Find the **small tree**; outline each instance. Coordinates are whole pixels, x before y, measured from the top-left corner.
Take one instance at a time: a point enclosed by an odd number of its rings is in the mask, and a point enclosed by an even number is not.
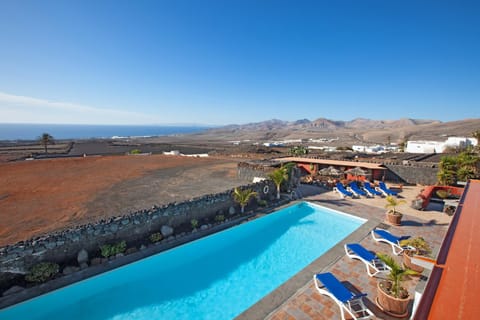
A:
[[[48,144],[52,144],[54,143],[54,139],[51,135],[47,133],[44,133],[40,136],[39,141],[40,139],[40,144],[44,146],[45,152],[46,153],[48,153],[48,147],[47,149]]]
[[[404,139],[399,145],[399,152],[405,152],[405,150],[407,146],[407,140]]]
[[[244,213],[244,209],[252,197],[256,196],[257,194],[256,192],[250,189],[246,189],[242,190],[238,188],[234,188],[234,201],[240,204],[241,208],[241,213]]]
[[[391,214],[397,214],[396,209],[396,207],[405,203],[406,203],[406,201],[402,199],[403,200],[399,200],[390,195],[386,197],[387,204],[384,207],[391,210]]]
[[[282,167],[280,168],[275,170],[268,175],[269,178],[273,181],[276,186],[277,190],[277,199],[280,199],[280,192],[281,184],[288,179],[288,174],[286,169],[284,168],[286,167]]]
[[[296,147],[292,147],[289,152],[290,152],[290,154],[294,156],[298,156],[307,155],[309,150],[306,147],[302,146],[294,146]]]

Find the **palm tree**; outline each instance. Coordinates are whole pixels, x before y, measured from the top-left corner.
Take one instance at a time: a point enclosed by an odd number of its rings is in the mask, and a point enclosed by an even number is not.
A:
[[[475,178],[478,172],[478,165],[480,162],[480,158],[468,150],[461,153],[457,158],[457,162],[458,166],[457,175],[460,180],[465,181],[468,179]]]
[[[40,144],[44,146],[45,152],[46,153],[48,153],[47,145],[49,144],[53,144],[54,143],[54,139],[51,135],[47,133],[44,133],[40,136],[39,141],[40,139]]]
[[[457,158],[454,156],[443,156],[440,161],[439,166],[439,171],[437,174],[437,179],[439,184],[444,185],[450,185],[456,182],[456,178],[457,162]]]
[[[406,203],[406,201],[402,199],[403,200],[398,200],[392,196],[390,195],[385,198],[387,202],[387,203],[385,206],[385,208],[389,209],[390,207],[391,211],[391,214],[397,214],[396,209],[396,207],[405,203]]]
[[[400,298],[400,291],[402,288],[402,283],[405,277],[409,275],[414,275],[418,274],[417,272],[407,268],[403,269],[401,265],[394,260],[394,258],[388,255],[380,253],[377,253],[377,256],[383,261],[384,261],[387,266],[391,268],[390,273],[389,271],[388,278],[390,282],[391,280],[392,286],[389,292],[396,298]]]
[[[250,200],[250,198],[256,196],[257,194],[258,193],[250,189],[246,189],[242,190],[238,188],[234,188],[234,198],[235,202],[239,203],[241,207],[241,213],[244,213],[244,209]]]
[[[281,184],[288,179],[288,176],[287,171],[284,166],[280,168],[275,170],[268,175],[269,178],[275,183],[277,190],[277,199],[280,199],[280,192]]]
[[[475,178],[475,176],[476,176],[474,171],[471,167],[467,166],[461,166],[457,171],[457,176],[460,182],[461,181],[467,181],[467,180]]]

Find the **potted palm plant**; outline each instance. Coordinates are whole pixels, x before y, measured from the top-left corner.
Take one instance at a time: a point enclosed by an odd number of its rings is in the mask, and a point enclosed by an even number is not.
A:
[[[423,272],[424,268],[414,264],[411,261],[411,257],[414,255],[426,256],[427,258],[431,253],[431,249],[428,243],[421,237],[414,237],[416,238],[411,238],[400,241],[400,246],[405,247],[409,247],[403,251],[403,262],[406,267],[417,272],[419,274]]]
[[[385,206],[388,210],[386,214],[386,221],[391,224],[397,226],[401,225],[401,220],[403,215],[400,212],[396,211],[396,207],[405,203],[406,203],[405,200],[399,200],[394,197],[390,195],[385,198],[387,202]]]
[[[418,273],[408,268],[403,268],[400,264],[396,262],[394,258],[385,254],[377,253],[378,257],[391,269],[386,280],[379,281],[377,285],[377,297],[376,302],[380,309],[381,309],[388,314],[393,316],[402,318],[407,316],[409,312],[408,307],[410,300],[410,296],[407,290],[403,287],[403,282],[408,275],[416,275]]]

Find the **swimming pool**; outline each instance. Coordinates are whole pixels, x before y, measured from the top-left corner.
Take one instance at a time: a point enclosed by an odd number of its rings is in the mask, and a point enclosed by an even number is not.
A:
[[[266,216],[221,232],[91,278],[0,311],[0,319],[113,319],[231,319],[238,315],[297,273],[360,226],[365,220],[306,202],[302,202]]]

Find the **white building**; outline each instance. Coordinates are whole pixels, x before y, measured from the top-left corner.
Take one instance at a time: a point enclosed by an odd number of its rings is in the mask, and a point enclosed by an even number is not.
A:
[[[476,146],[478,142],[477,139],[473,138],[461,137],[448,137],[448,138],[445,142],[445,147],[460,147],[462,148],[470,146]]]
[[[308,149],[313,150],[321,150],[327,152],[334,152],[336,151],[336,147],[332,146],[307,146]]]
[[[355,145],[353,145],[352,148],[353,151],[356,152],[366,152],[366,150],[367,146]]]
[[[443,152],[444,148],[444,142],[434,141],[407,141],[407,145],[405,151],[405,152],[412,153],[439,153]]]
[[[458,147],[463,148],[469,146],[476,146],[478,142],[476,138],[458,137],[449,137],[446,141],[442,142],[438,141],[408,141],[406,147],[405,152],[414,153],[442,153],[447,147],[456,148]]]
[[[381,145],[370,146],[354,145],[352,146],[352,150],[356,152],[375,153],[377,154],[386,152],[386,147]]]
[[[163,154],[166,155],[172,155],[176,156],[180,155],[180,152],[177,150],[173,150],[168,152],[164,151]]]

